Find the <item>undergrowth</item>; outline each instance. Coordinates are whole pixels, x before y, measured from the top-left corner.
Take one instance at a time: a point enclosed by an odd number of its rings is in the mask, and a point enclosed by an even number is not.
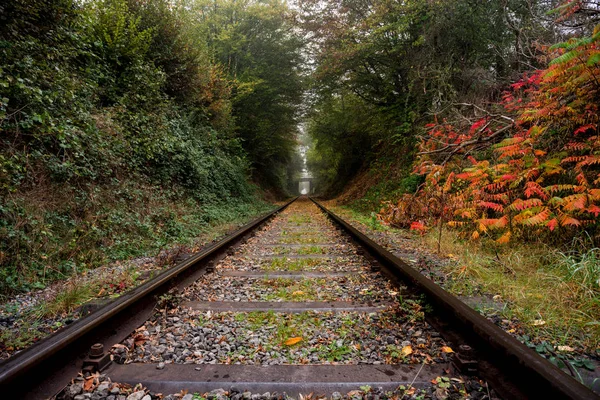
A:
[[[195,238],[208,231],[216,224],[239,221],[266,211],[272,207],[260,201],[250,202],[243,198],[222,202],[206,203],[196,199],[177,187],[165,188],[150,184],[142,185],[138,182],[124,182],[112,185],[96,186],[90,193],[69,188],[43,187],[37,192],[10,196],[8,202],[2,205],[0,211],[4,216],[0,225],[0,236],[3,240],[0,246],[0,295],[5,296],[21,291],[43,288],[54,280],[67,278],[78,273],[113,261],[148,255],[154,255],[164,248],[192,243]]]

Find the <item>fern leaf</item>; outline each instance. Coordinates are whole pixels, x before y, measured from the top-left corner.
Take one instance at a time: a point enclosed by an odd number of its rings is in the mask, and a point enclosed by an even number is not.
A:
[[[547,208],[543,208],[540,212],[533,216],[526,219],[523,219],[520,223],[527,226],[532,226],[539,225],[547,221],[549,217],[551,214],[551,210]]]
[[[540,207],[543,203],[541,199],[536,198],[532,198],[530,199],[525,200],[519,199],[515,200],[512,204],[505,208],[508,210],[511,211],[522,211],[536,207]]]
[[[483,201],[485,202],[480,202],[479,205],[481,207],[491,209],[497,212],[502,212],[504,211],[504,207],[500,204],[499,204],[492,202],[487,202]]]

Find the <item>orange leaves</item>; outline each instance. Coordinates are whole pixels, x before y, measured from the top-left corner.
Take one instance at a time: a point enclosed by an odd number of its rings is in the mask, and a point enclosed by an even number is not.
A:
[[[488,202],[484,201],[479,203],[479,206],[483,208],[487,208],[500,213],[504,211],[504,207],[500,204],[499,204],[492,202]]]
[[[509,242],[511,237],[511,233],[510,231],[506,231],[501,237],[496,240],[497,243],[501,244],[505,244]]]
[[[516,216],[514,221],[518,222],[517,221],[526,226],[532,226],[539,225],[545,223],[552,214],[551,210],[547,208],[543,208],[540,212],[532,216],[518,220]]]
[[[520,81],[512,85],[512,90],[503,94],[502,111],[496,109],[483,118],[461,122],[456,127],[443,120],[427,126],[428,131],[420,143],[421,154],[414,170],[426,175],[425,183],[416,194],[404,197],[391,218],[404,219],[403,225],[424,233],[426,225],[433,226],[448,221],[447,226],[462,230],[464,236],[477,240],[484,235],[497,238],[497,243],[507,243],[527,231],[536,235],[553,234],[574,234],[575,229],[559,229],[593,225],[600,216],[600,138],[598,126],[600,119],[600,104],[597,100],[598,84],[593,76],[600,76],[600,34],[586,38],[577,38],[549,50],[548,56],[553,62],[547,69],[525,74]],[[495,116],[504,114],[502,123],[495,121]],[[512,120],[514,124],[506,125],[506,120]]]
[[[291,346],[296,344],[302,341],[303,340],[302,337],[292,337],[285,341],[284,344],[287,346]]]
[[[563,198],[562,209],[568,211],[578,211],[583,210],[586,206],[588,197],[587,194],[574,194]]]
[[[550,196],[546,189],[542,187],[537,183],[533,181],[529,181],[525,184],[525,188],[524,193],[527,198],[529,198],[533,196],[534,195],[538,195],[541,199],[546,200],[548,200]]]
[[[447,346],[442,346],[441,349],[442,352],[445,353],[454,353],[454,352],[451,347]]]
[[[533,198],[525,200],[519,198],[515,200],[512,204],[507,207],[507,210],[514,211],[524,211],[524,210],[536,207],[542,206],[543,204],[542,200],[541,200],[537,198]]]
[[[407,356],[413,353],[413,350],[411,346],[409,345],[407,345],[402,348],[401,352],[403,356]]]

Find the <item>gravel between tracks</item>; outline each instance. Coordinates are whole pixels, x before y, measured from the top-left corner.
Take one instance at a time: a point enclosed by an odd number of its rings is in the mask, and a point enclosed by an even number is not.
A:
[[[358,248],[309,202],[304,201],[295,203],[216,265],[214,272],[207,274],[180,293],[172,292],[149,321],[112,350],[113,359],[120,363],[156,363],[162,369],[172,364],[225,364],[258,365],[303,364],[421,364],[448,363],[452,344],[445,341],[424,319],[426,308],[423,302],[407,294],[404,289],[395,287],[381,274],[371,270],[371,264]],[[394,305],[382,312],[323,312],[309,311],[297,314],[279,313],[275,310],[267,312],[210,312],[193,310],[181,304],[185,301],[220,301],[237,302],[260,301],[352,301],[368,304],[391,301]],[[489,399],[491,393],[483,382],[445,375],[424,388],[401,387],[390,393],[363,387],[347,394],[333,393],[331,399],[456,399],[460,398]],[[60,399],[71,400],[97,399],[120,400],[154,400],[163,396],[109,382],[98,395],[98,388],[69,397],[68,393]],[[285,398],[285,395],[272,393],[258,394],[226,388],[209,393],[193,395],[182,393],[163,397],[169,399],[263,400]],[[268,274],[275,271],[337,272],[352,271],[351,275],[322,278],[269,278]],[[251,277],[221,275],[231,271],[263,271],[265,276]],[[326,398],[312,393],[303,399]],[[74,393],[83,380],[70,385]],[[98,379],[98,387],[108,380]]]

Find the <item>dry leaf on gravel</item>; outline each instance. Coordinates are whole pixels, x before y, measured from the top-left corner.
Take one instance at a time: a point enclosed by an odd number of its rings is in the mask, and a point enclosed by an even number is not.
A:
[[[454,353],[454,351],[448,346],[442,346],[441,348],[442,352],[447,353]]]
[[[285,341],[284,344],[288,346],[291,346],[298,343],[303,340],[302,337],[294,337]]]
[[[413,353],[413,350],[411,346],[409,345],[402,347],[402,354],[405,356],[407,356]]]

